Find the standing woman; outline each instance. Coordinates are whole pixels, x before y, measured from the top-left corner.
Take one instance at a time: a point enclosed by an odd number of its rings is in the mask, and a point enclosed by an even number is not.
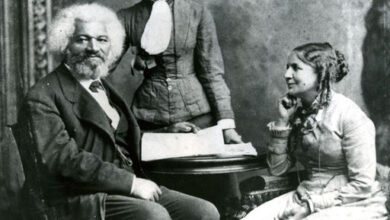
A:
[[[353,220],[364,219],[386,219],[387,213],[384,203],[386,199],[375,179],[376,169],[375,136],[375,128],[372,122],[365,114],[353,101],[331,89],[332,83],[340,81],[348,72],[348,66],[343,55],[328,43],[310,43],[295,48],[288,58],[287,69],[284,76],[288,87],[288,94],[278,101],[279,117],[276,121],[268,124],[271,136],[271,140],[268,147],[268,162],[270,173],[274,175],[283,175],[298,161],[304,166],[308,174],[308,178],[302,181],[296,190],[285,194],[261,205],[247,215],[244,220],[260,219],[265,220],[270,219],[349,219]]]
[[[142,130],[157,130],[169,132],[196,132],[199,127],[207,127],[217,124],[224,130],[224,138],[227,143],[242,143],[241,138],[235,130],[234,114],[231,105],[230,92],[223,77],[224,73],[224,68],[222,56],[217,37],[215,24],[210,12],[204,5],[192,0],[143,0],[128,8],[121,9],[118,14],[124,25],[126,33],[125,46],[125,52],[130,47],[136,58],[132,65],[134,71],[142,73],[145,78],[135,94],[132,109]]]
[[[224,66],[222,56],[217,37],[216,29],[212,15],[204,4],[191,0],[143,0],[133,6],[119,10],[118,15],[124,25],[126,33],[125,51],[129,49],[133,52],[137,59],[131,64],[134,71],[142,73],[144,78],[142,83],[135,93],[132,109],[140,127],[144,131],[175,132],[196,132],[201,128],[217,125],[222,129],[225,143],[229,144],[242,143],[241,136],[236,132],[233,110],[231,104],[230,92],[223,77],[224,73]],[[234,199],[239,198],[238,184],[236,176],[232,175],[220,175],[212,181],[195,181],[192,188],[202,193],[206,191],[210,193],[209,197],[217,202],[226,198],[217,199],[215,194],[226,195]]]

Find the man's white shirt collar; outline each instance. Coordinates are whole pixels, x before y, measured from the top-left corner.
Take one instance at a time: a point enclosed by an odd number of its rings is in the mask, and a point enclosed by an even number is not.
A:
[[[120,116],[118,112],[109,102],[108,96],[107,96],[106,92],[102,90],[98,90],[98,92],[92,92],[89,88],[92,82],[93,82],[97,80],[101,82],[101,80],[99,79],[82,79],[76,78],[76,79],[80,84],[96,101],[106,114],[111,120],[111,126],[115,129],[116,129],[119,123]],[[65,65],[70,71],[70,67],[66,64]]]

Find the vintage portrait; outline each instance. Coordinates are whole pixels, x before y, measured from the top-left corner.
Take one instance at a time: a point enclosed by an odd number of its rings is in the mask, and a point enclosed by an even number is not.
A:
[[[337,219],[354,220],[389,219],[390,199],[390,0],[71,0],[0,0],[0,220],[227,220],[320,220]]]

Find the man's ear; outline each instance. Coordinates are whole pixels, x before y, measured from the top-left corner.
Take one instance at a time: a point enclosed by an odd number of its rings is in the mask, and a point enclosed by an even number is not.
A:
[[[68,52],[68,47],[66,47],[60,51],[54,52],[51,53],[53,60],[55,63],[59,63],[66,62],[66,56]]]

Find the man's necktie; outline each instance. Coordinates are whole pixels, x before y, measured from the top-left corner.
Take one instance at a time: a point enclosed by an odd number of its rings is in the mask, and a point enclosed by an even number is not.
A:
[[[89,87],[89,88],[92,92],[97,93],[99,88],[101,90],[104,91],[104,90],[103,86],[100,81],[96,80],[97,81],[93,81]]]
[[[172,26],[172,13],[169,5],[166,0],[156,0],[153,4],[151,13],[149,19],[146,24],[143,34],[141,38],[141,46],[145,51],[151,55],[159,54],[166,50],[169,44],[171,36]]]

